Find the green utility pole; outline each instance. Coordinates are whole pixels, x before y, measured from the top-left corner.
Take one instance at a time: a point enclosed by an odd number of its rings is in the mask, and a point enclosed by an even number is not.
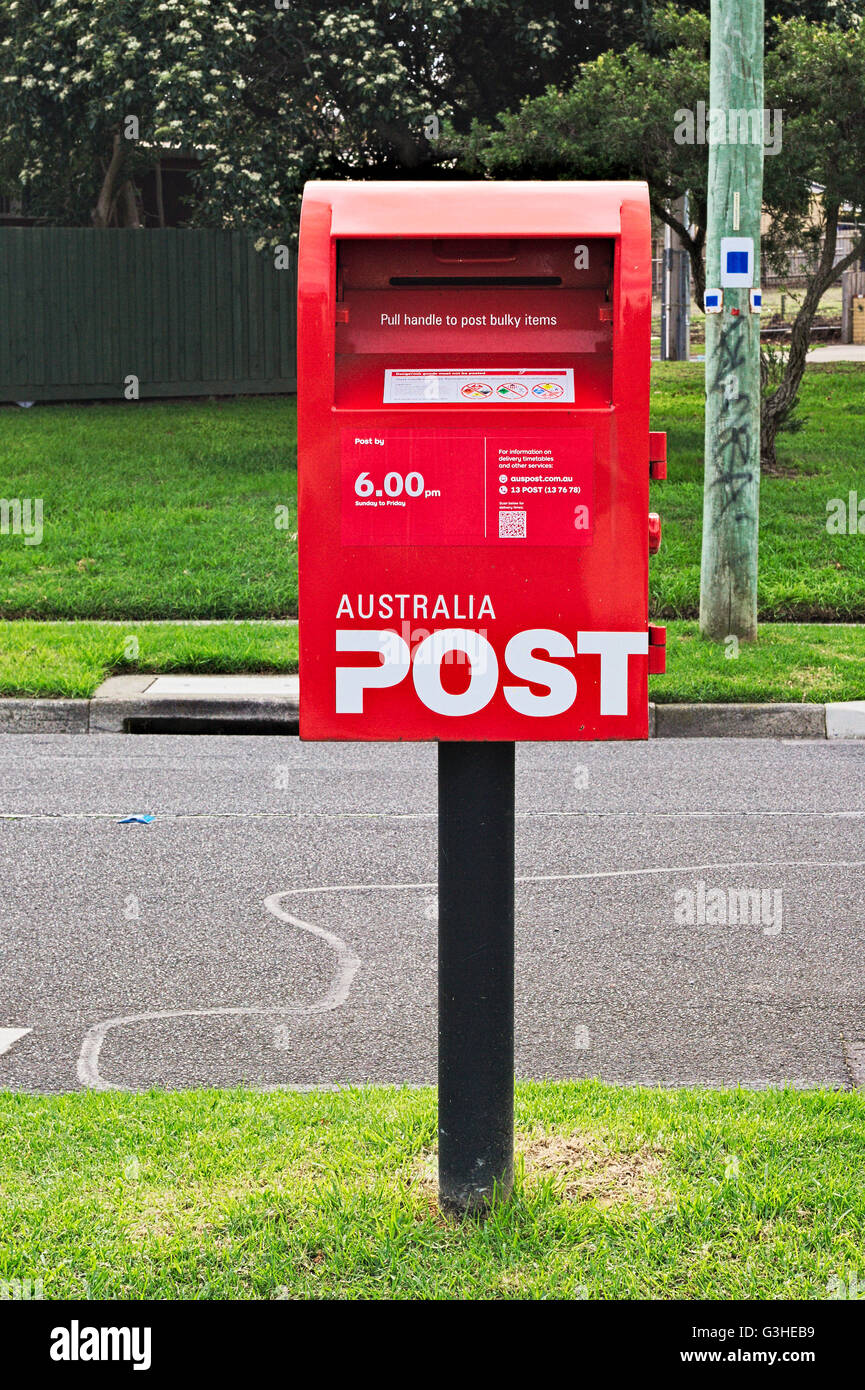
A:
[[[757,631],[758,524],[760,443],[760,236],[763,165],[763,72],[764,0],[711,0],[710,108],[708,114],[709,166],[706,279],[706,369],[705,472],[700,613],[702,633],[719,641],[731,635],[753,641]]]

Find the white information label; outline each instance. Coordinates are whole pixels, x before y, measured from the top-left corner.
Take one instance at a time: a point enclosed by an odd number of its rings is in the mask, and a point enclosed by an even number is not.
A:
[[[488,402],[517,404],[566,403],[574,401],[573,368],[428,368],[385,369],[383,403],[436,403],[476,405]]]
[[[740,288],[748,288],[754,285],[754,241],[750,238],[729,236],[721,238],[720,259],[721,272],[720,277],[721,287]]]

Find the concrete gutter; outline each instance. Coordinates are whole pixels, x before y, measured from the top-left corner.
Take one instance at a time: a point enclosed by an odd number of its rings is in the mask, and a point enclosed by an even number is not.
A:
[[[107,679],[91,699],[0,699],[0,733],[250,732],[298,732],[299,684],[297,675],[250,676],[126,675]],[[649,704],[651,738],[712,738],[852,739],[865,738],[865,700],[824,704]]]

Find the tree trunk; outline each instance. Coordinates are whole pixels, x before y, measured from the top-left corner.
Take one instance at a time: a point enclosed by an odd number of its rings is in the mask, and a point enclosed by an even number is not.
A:
[[[691,273],[692,298],[702,311],[704,305],[705,279],[705,267],[703,255],[703,251],[705,240],[705,226],[699,226],[695,237],[689,240],[687,247],[690,259]]]
[[[160,228],[165,229],[165,218],[163,191],[161,158],[156,161],[154,168],[158,220]]]
[[[115,133],[111,158],[103,179],[96,206],[91,212],[91,219],[95,227],[106,227],[110,225],[114,203],[115,185],[124,159],[124,150],[120,135]]]
[[[775,449],[775,438],[777,426],[769,420],[768,413],[764,409],[761,414],[760,442],[761,464],[761,470],[770,473],[777,473],[777,461]]]
[[[705,212],[695,205],[694,220],[695,232],[692,236],[688,227],[670,211],[669,206],[657,198],[651,198],[652,209],[656,216],[675,232],[688,253],[690,262],[692,297],[702,310],[703,306],[705,285],[705,271],[703,259],[703,251],[705,240]]]
[[[785,367],[780,383],[773,393],[764,399],[761,414],[761,462],[771,470],[777,468],[775,449],[776,435],[784,420],[793,412],[807,361],[811,326],[823,294],[843,273],[846,268],[860,258],[865,250],[865,235],[859,240],[849,254],[834,265],[840,201],[827,193],[824,197],[825,230],[822,251],[816,271],[809,283],[801,306],[792,325],[790,347]]]
[[[123,225],[128,228],[138,229],[142,225],[140,219],[136,193],[131,180],[127,180],[122,187],[120,193],[120,202],[123,208]]]

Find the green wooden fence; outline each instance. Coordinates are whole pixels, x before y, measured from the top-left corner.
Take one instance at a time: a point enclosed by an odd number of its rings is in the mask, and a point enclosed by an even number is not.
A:
[[[124,397],[130,375],[137,378],[140,397],[292,391],[296,388],[295,270],[275,268],[273,251],[256,252],[247,233],[215,230],[104,230],[41,228],[0,228],[0,400],[62,400]]]

